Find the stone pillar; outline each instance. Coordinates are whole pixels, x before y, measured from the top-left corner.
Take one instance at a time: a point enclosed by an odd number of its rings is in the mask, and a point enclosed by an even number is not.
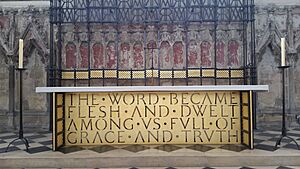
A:
[[[9,98],[9,104],[8,121],[8,126],[11,128],[16,129],[16,124],[15,119],[16,115],[15,108],[15,99],[14,101],[15,95],[15,67],[14,65],[10,65],[9,68]]]

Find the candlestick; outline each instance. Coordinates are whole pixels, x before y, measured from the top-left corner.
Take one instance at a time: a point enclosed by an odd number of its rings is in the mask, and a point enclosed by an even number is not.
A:
[[[285,38],[281,38],[281,66],[285,66],[286,64],[286,53],[285,42]]]
[[[23,67],[23,39],[20,39],[19,42],[19,68],[22,69]]]
[[[8,145],[6,149],[6,152],[8,152],[10,146],[15,144],[13,144],[13,143],[19,140],[23,142],[26,148],[26,151],[29,152],[28,146],[30,148],[28,139],[25,136],[24,138],[23,127],[23,84],[22,80],[23,81],[22,75],[24,70],[26,69],[22,68],[17,68],[19,69],[15,69],[20,72],[19,79],[19,107],[20,111],[19,120],[19,134],[18,138],[15,139],[11,141]]]
[[[282,127],[281,131],[281,135],[279,139],[277,140],[275,145],[275,149],[277,149],[277,146],[280,145],[283,140],[283,138],[286,138],[294,142],[299,150],[300,150],[300,147],[295,139],[289,136],[288,135],[286,126],[286,122],[285,101],[286,97],[285,90],[285,71],[291,66],[279,66],[279,69],[281,69],[282,79],[281,78],[282,84],[282,123],[281,127]],[[290,143],[289,141],[288,144]]]

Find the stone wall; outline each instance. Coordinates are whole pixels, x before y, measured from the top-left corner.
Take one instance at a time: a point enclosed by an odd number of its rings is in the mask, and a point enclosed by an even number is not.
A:
[[[0,127],[0,131],[14,129],[15,124],[17,124],[18,106],[18,73],[14,72],[13,66],[17,65],[18,45],[17,40],[22,37],[25,41],[25,66],[27,69],[24,74],[24,115],[25,127],[37,129],[48,128],[49,122],[49,112],[48,97],[44,94],[35,94],[35,87],[47,85],[46,69],[48,61],[49,51],[49,10],[48,12],[49,2],[41,2],[33,1],[31,2],[0,2]],[[270,85],[270,93],[258,93],[258,127],[275,127],[280,125],[281,105],[281,77],[277,67],[280,63],[280,37],[286,36],[288,47],[287,51],[288,55],[287,61],[291,66],[287,74],[288,82],[286,86],[287,91],[287,100],[289,127],[298,126],[295,122],[295,114],[300,114],[300,60],[298,59],[300,56],[300,2],[291,0],[283,4],[275,5],[274,3],[270,5],[268,0],[257,2],[256,11],[256,52],[258,67],[258,83]],[[138,43],[134,49],[134,43],[128,48],[128,43],[124,43],[121,47],[125,58],[128,53],[128,49],[139,54],[139,47]],[[102,48],[106,49],[109,43],[103,46],[99,43],[95,43],[93,50],[103,53]],[[85,52],[84,48],[85,44],[79,43],[77,49],[83,49],[76,53],[81,56]],[[104,63],[100,60],[94,60],[94,65],[98,66]],[[67,67],[75,61],[67,63],[65,59],[62,63]],[[178,48],[182,48],[182,43],[173,43]],[[195,50],[201,48],[201,44],[197,44]],[[65,47],[72,49],[73,44]],[[85,57],[78,57],[79,61]],[[200,63],[196,59],[195,64]],[[191,47],[191,57],[193,52]]]
[[[258,96],[258,126],[276,126],[280,125],[279,121],[281,120],[282,104],[282,96],[281,75],[279,69],[277,68],[280,64],[280,37],[286,37],[287,41],[287,62],[291,67],[287,73],[286,92],[287,90],[287,100],[286,98],[289,126],[290,127],[300,125],[295,123],[295,114],[300,114],[300,106],[299,98],[300,94],[299,89],[299,74],[300,38],[300,3],[295,1],[293,2],[297,5],[277,6],[273,4],[269,5],[256,6],[256,52],[258,67],[258,84],[266,84],[270,85],[270,93],[260,93]],[[287,4],[293,3],[290,0]]]
[[[146,28],[141,25],[121,26],[117,29],[112,25],[91,26],[91,36],[90,40],[91,52],[91,68],[116,68],[116,43],[115,41],[118,30],[120,41],[118,42],[119,64],[119,69],[143,69],[146,58],[146,68],[148,69],[160,67],[162,69],[183,69],[186,65],[186,54],[189,61],[188,67],[212,67],[214,62],[212,55],[214,52],[213,37],[212,33],[213,29],[212,25],[206,25],[192,24],[187,27],[188,32],[185,36],[185,30],[184,25],[160,25],[160,42],[157,43],[157,28],[153,25],[148,25]],[[63,26],[63,32],[68,32],[63,34],[62,39],[62,68],[67,69],[72,69],[75,67],[84,69],[88,69],[88,42],[86,26],[74,26]],[[220,26],[217,32],[217,64],[218,68],[227,68],[229,65],[233,68],[238,68],[242,66],[242,50],[243,52],[242,32],[235,30],[239,25],[233,23],[229,25]],[[186,49],[186,36],[188,37],[189,45]],[[160,52],[160,64],[158,66],[158,53]],[[146,31],[145,36],[143,32],[144,28]],[[146,37],[144,43],[144,36]]]
[[[35,94],[35,86],[47,86],[46,67],[48,62],[49,48],[48,50],[49,30],[49,11],[47,6],[30,6],[22,1],[20,4],[16,3],[16,8],[13,4],[6,6],[12,2],[0,2],[0,127],[0,131],[13,129],[18,126],[19,98],[19,73],[14,71],[14,66],[18,65],[18,39],[23,38],[25,42],[24,51],[24,67],[27,68],[23,75],[23,95],[24,99],[23,103],[24,113],[24,123],[26,128],[34,128],[39,129],[44,128],[48,128],[49,120],[47,99],[47,95]]]

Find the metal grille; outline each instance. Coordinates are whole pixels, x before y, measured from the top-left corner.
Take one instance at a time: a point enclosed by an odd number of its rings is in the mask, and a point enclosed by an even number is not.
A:
[[[137,80],[135,79],[153,78],[157,78],[170,79],[174,78],[178,79],[193,78],[208,78],[208,77],[217,78],[230,79],[230,78],[234,79],[236,78],[241,80],[244,76],[244,70],[242,69],[220,70],[216,70],[217,72],[216,77],[215,76],[215,70],[211,69],[193,70],[188,69],[188,71],[184,70],[147,70],[146,73],[146,78],[145,75],[145,71],[141,70],[122,70],[118,71],[112,70],[92,70],[90,71],[91,73],[90,78],[94,79],[113,78],[126,79],[130,79]],[[89,71],[82,71],[83,70],[78,71],[70,72],[70,70],[62,70],[62,80],[88,79],[89,77]],[[104,71],[104,75],[103,77],[103,73]],[[73,75],[76,74],[76,76]]]
[[[221,22],[242,22],[250,19],[250,8],[252,4],[252,0],[51,0],[51,22],[54,23],[113,23],[126,24],[130,23],[134,24],[145,23],[149,24],[164,23],[204,22],[213,22],[217,20]]]
[[[119,80],[130,80],[130,85],[148,85],[147,80],[155,81],[155,85],[164,85],[161,81],[170,80],[172,85],[181,79],[185,81],[187,85],[193,85],[193,79],[197,79],[201,86],[206,80],[216,85],[223,83],[224,79],[228,79],[228,85],[235,84],[256,84],[256,74],[254,20],[254,0],[50,0],[50,51],[49,86],[61,86],[80,83],[80,85],[119,85]]]

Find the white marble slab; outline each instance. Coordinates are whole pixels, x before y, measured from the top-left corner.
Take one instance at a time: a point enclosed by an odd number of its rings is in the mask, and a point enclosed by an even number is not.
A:
[[[37,93],[55,93],[80,92],[165,92],[186,91],[269,91],[269,86],[267,85],[215,85],[217,86],[212,85],[209,85],[205,86],[114,86],[94,87],[96,86],[90,87],[37,87],[36,90]]]
[[[0,0],[0,8],[26,8],[31,7],[36,8],[34,7],[41,8],[49,8],[50,6],[50,1],[4,1]]]

